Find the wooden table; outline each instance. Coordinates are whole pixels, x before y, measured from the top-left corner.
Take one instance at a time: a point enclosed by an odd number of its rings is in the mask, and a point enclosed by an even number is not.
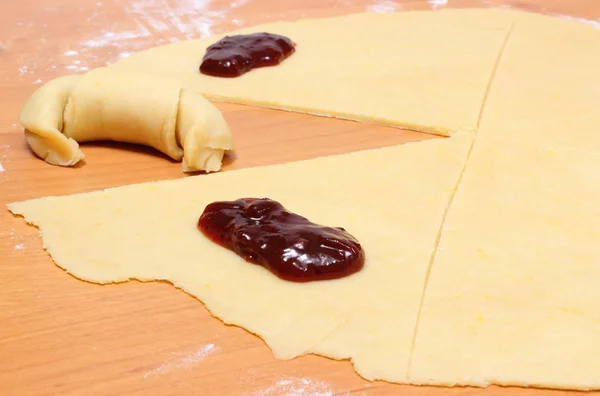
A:
[[[186,394],[203,395],[323,395],[327,394],[462,395],[540,395],[569,393],[529,389],[492,387],[487,389],[412,387],[365,381],[355,374],[350,364],[308,355],[291,361],[277,361],[261,340],[239,328],[222,325],[195,299],[162,282],[99,286],[75,280],[54,265],[42,248],[38,232],[2,208],[0,212],[0,394],[5,395],[150,395]],[[48,195],[62,195],[133,183],[183,177],[179,165],[152,150],[120,144],[86,144],[86,162],[74,168],[52,167],[34,156],[24,143],[22,128],[18,125],[18,111],[33,90],[52,78],[96,68],[145,48],[263,22],[366,11],[381,12],[451,7],[507,5],[516,8],[585,19],[600,25],[600,3],[596,0],[486,0],[432,0],[428,1],[344,0],[19,0],[0,3],[0,204]],[[225,171],[259,164],[271,164],[431,138],[422,134],[344,121],[234,105],[219,105],[236,136],[237,155],[225,162]]]

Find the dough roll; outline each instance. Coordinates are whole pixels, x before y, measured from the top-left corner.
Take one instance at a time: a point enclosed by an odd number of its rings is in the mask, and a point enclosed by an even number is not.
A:
[[[35,153],[51,164],[67,166],[76,164],[83,156],[76,142],[108,140],[150,146],[178,161],[182,161],[184,172],[201,171],[220,171],[224,151],[233,150],[232,136],[228,126],[220,111],[201,95],[182,90],[177,80],[152,74],[99,68],[81,76],[73,76],[52,81],[41,88],[28,101],[21,114],[21,122],[26,129],[27,140]]]

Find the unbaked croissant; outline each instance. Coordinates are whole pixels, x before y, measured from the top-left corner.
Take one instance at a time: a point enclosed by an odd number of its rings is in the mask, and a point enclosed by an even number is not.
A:
[[[145,73],[99,68],[86,74],[62,77],[49,82],[37,90],[23,107],[19,119],[25,130],[26,140],[34,152],[50,164],[65,166],[75,165],[84,156],[77,142],[107,140],[146,145],[156,149],[176,160],[182,160],[182,167],[185,172],[200,171],[219,171],[224,153],[233,149],[231,132],[220,111],[201,95],[181,88],[176,79]]]

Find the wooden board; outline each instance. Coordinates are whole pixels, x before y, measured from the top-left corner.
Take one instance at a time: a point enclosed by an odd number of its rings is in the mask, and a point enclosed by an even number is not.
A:
[[[163,282],[100,286],[78,281],[55,266],[42,248],[37,231],[2,208],[0,212],[0,394],[7,395],[138,395],[196,394],[209,395],[313,395],[317,394],[470,395],[565,395],[569,392],[493,387],[486,389],[413,387],[365,381],[355,374],[349,363],[308,356],[284,362],[276,360],[261,340],[240,329],[225,325],[210,316],[201,303]],[[156,45],[263,22],[313,16],[327,16],[353,12],[506,5],[526,10],[565,15],[600,22],[600,3],[596,0],[526,0],[516,1],[425,0],[396,2],[383,0],[143,0],[24,0],[0,2],[0,204],[48,195],[62,195],[126,184],[183,177],[179,165],[152,150],[117,144],[85,144],[86,162],[74,168],[53,167],[34,157],[25,144],[17,118],[21,106],[39,84],[53,78],[105,65],[133,52]],[[234,132],[238,149],[236,156],[226,160],[225,170],[310,158],[425,139],[431,136],[406,131],[242,106],[219,105]]]

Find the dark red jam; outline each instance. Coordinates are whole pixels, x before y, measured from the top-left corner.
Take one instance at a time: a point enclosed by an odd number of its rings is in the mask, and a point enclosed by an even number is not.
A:
[[[255,68],[278,65],[295,51],[295,45],[289,38],[279,35],[267,33],[262,33],[243,35],[228,36],[215,43],[208,47],[200,67],[200,72],[208,75],[220,77],[237,77]]]
[[[243,198],[235,201],[224,201],[211,203],[205,209],[198,222],[198,229],[212,241],[231,250],[249,262],[261,265],[280,278],[290,281],[303,282],[341,278],[352,274],[362,269],[364,265],[364,253],[358,240],[343,229],[318,225],[299,215],[288,211],[278,202],[270,199]]]

